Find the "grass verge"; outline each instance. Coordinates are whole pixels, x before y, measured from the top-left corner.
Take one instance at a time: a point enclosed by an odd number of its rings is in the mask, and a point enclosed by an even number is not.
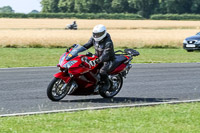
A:
[[[56,66],[59,60],[59,57],[65,52],[65,48],[0,48],[0,68],[21,67],[29,67],[50,66]],[[140,56],[136,57],[133,59],[133,63],[183,63],[190,62],[188,63],[195,62],[200,62],[200,57],[199,59],[200,52],[193,52],[189,53],[182,49],[173,49],[155,48],[149,49],[145,48],[143,49],[135,49],[140,52]],[[94,53],[94,49],[89,50]],[[121,48],[118,48],[114,50],[118,50]]]
[[[111,109],[92,111],[83,111],[71,113],[67,113],[49,114],[28,116],[14,117],[6,117],[0,118],[0,132],[12,132],[29,133],[27,132],[39,133],[44,132],[42,133],[69,132],[85,132],[89,133],[98,132],[102,132],[109,133],[107,132],[124,133],[131,133],[135,132],[142,133],[161,133],[175,132],[188,133],[196,133],[200,131],[200,111],[200,103],[192,103],[188,104],[168,105],[161,105],[153,107],[129,108]]]

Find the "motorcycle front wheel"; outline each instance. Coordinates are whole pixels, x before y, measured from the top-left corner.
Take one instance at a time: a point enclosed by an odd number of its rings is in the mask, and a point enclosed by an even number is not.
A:
[[[47,95],[50,100],[54,101],[58,101],[64,98],[67,94],[70,88],[70,83],[71,83],[70,81],[67,85],[62,79],[56,78],[54,77],[53,79],[49,84],[47,88]]]
[[[102,97],[107,98],[111,98],[118,94],[122,87],[123,83],[123,78],[121,74],[117,74],[119,75],[114,75],[109,77],[110,81],[110,88],[108,90],[100,89],[99,88],[99,93]]]

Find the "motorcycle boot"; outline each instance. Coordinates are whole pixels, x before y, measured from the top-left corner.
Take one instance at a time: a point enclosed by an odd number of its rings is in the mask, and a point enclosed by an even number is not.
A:
[[[101,78],[100,85],[100,89],[102,89],[104,91],[108,91],[110,89],[111,85],[110,81],[108,77],[108,75],[99,75],[101,76],[100,80]]]

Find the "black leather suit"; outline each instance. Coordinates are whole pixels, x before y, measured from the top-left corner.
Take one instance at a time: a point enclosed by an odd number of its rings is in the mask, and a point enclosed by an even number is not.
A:
[[[83,46],[88,49],[93,46],[94,46],[95,50],[95,55],[99,57],[99,63],[103,63],[103,65],[101,69],[100,70],[100,76],[101,74],[102,78],[106,78],[109,67],[111,65],[115,58],[114,48],[113,43],[109,34],[107,33],[106,37],[99,42],[96,42],[93,38],[92,36],[89,41]]]

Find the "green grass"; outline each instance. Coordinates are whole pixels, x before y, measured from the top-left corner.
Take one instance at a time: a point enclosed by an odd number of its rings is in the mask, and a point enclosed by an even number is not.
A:
[[[60,56],[65,52],[65,48],[0,48],[0,68],[19,67],[28,67],[49,66],[56,66],[58,62]],[[140,56],[136,57],[133,59],[133,63],[176,63],[195,62],[200,62],[200,52],[193,52],[189,53],[182,49],[173,49],[155,48],[149,49],[151,48],[146,48],[142,49],[136,49],[140,52]],[[89,50],[94,53],[94,49]],[[119,48],[115,49],[119,51]]]
[[[136,57],[135,60],[136,63],[187,63],[200,62],[200,53],[199,51],[193,52],[187,52],[186,50],[182,49],[158,49],[160,48],[156,49],[156,48],[154,49],[138,49],[138,50],[141,54],[141,56]]]
[[[65,49],[55,48],[56,49],[40,48],[0,48],[0,66],[1,68],[14,67],[28,67],[47,66],[53,66],[57,65],[59,58],[61,55],[61,54],[65,52]]]
[[[9,132],[18,133],[62,133],[74,132],[81,133],[83,132],[88,133],[96,133],[100,132],[109,133],[135,133],[133,132],[140,133],[198,133],[200,130],[200,103],[189,103],[191,104],[167,105],[161,105],[152,107],[130,108],[111,109],[91,111],[83,111],[71,113],[67,113],[49,114],[28,116],[12,117],[6,117],[0,118],[0,132],[5,133]]]

